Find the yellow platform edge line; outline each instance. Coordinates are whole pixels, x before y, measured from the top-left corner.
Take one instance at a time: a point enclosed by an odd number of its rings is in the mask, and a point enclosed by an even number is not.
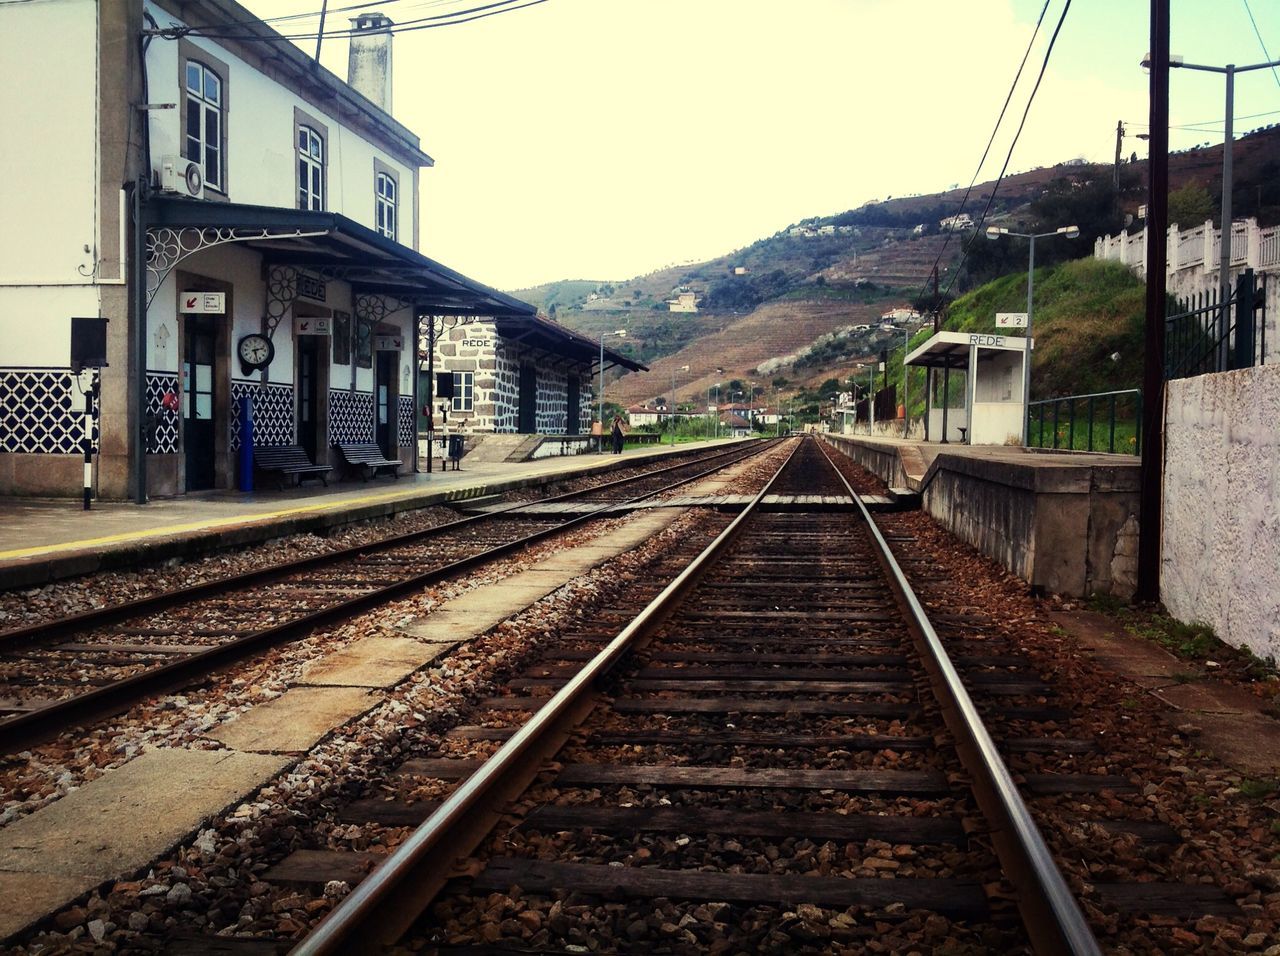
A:
[[[0,561],[27,557],[63,551],[80,550],[93,547],[182,533],[187,531],[208,530],[232,525],[253,524],[285,517],[329,510],[336,510],[347,506],[380,502],[405,497],[401,491],[390,491],[334,501],[325,502],[248,515],[242,514],[222,519],[212,519],[127,532],[87,539],[6,551],[0,551]]]

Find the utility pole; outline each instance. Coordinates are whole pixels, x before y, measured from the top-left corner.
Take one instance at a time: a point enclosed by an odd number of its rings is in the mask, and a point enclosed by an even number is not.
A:
[[[1116,135],[1115,158],[1113,172],[1113,191],[1118,195],[1120,188],[1120,168],[1122,144],[1124,133],[1124,129],[1123,120],[1117,121]]]
[[[1158,602],[1160,594],[1160,578],[1162,510],[1165,323],[1168,199],[1168,136],[1170,47],[1169,0],[1150,0],[1149,145],[1147,215],[1145,349],[1142,399],[1138,576],[1135,598],[1144,602]],[[1225,223],[1224,240],[1229,234],[1229,223]]]

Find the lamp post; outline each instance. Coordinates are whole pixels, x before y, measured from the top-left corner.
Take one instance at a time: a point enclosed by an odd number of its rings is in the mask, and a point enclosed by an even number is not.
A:
[[[676,413],[677,409],[676,392],[676,377],[678,372],[687,372],[691,369],[689,365],[685,365],[678,368],[673,368],[672,373],[672,384],[671,407],[670,420],[672,435],[672,444],[674,447],[676,434]]]
[[[1239,67],[1231,63],[1221,67],[1209,65],[1186,63],[1181,56],[1169,56],[1169,67],[1223,74],[1225,78],[1225,112],[1221,206],[1221,232],[1219,274],[1220,302],[1222,311],[1222,330],[1229,328],[1228,311],[1231,294],[1229,276],[1231,252],[1233,168],[1233,130],[1234,82],[1236,74],[1280,66],[1280,60]],[[1151,63],[1149,56],[1141,62],[1142,68],[1150,70]]]
[[[1029,240],[1029,258],[1027,292],[1027,311],[1026,344],[1024,352],[1023,387],[1023,397],[1024,411],[1022,418],[1021,440],[1024,448],[1029,447],[1029,429],[1033,315],[1033,293],[1035,258],[1035,239],[1057,236],[1074,239],[1080,235],[1077,225],[1061,226],[1053,231],[1036,234],[1025,234],[1013,232],[1003,227],[989,226],[986,231],[987,238],[994,241],[1004,236],[1025,238]]]
[[[604,338],[613,336],[625,338],[626,332],[625,328],[610,332],[602,332],[600,336],[599,373],[600,386],[599,388],[598,411],[601,433],[598,451],[604,452],[604,429],[603,410],[605,390],[604,385]]]
[[[909,389],[908,367],[906,363],[912,331],[903,327],[904,340],[903,375],[903,398],[904,424],[903,437],[905,441],[909,436],[909,409],[908,405]],[[899,330],[891,323],[885,323],[880,326],[883,331],[895,332]]]

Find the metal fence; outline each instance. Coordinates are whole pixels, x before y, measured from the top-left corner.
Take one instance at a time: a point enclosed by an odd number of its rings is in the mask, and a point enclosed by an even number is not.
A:
[[[1266,276],[1247,269],[1237,279],[1235,291],[1224,306],[1219,290],[1214,289],[1174,303],[1177,312],[1166,317],[1165,375],[1168,380],[1251,367],[1264,363],[1266,352]]]
[[[1141,391],[1134,389],[1062,397],[1031,402],[1029,410],[1028,442],[1033,447],[1112,453],[1141,454]]]

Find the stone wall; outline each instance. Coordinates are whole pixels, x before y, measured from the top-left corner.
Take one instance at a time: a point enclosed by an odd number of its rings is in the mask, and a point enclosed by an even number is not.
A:
[[[1167,384],[1161,599],[1171,614],[1186,622],[1203,621],[1224,641],[1270,659],[1280,658],[1280,426],[1280,366],[1273,365],[1172,381]]]

